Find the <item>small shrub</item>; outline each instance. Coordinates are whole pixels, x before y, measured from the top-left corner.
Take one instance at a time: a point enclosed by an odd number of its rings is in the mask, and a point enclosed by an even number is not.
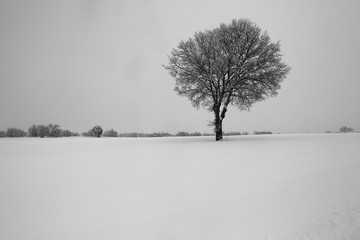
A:
[[[112,129],[111,129],[109,130],[108,130],[103,133],[103,137],[117,137],[118,135],[117,131],[116,131]]]
[[[5,136],[8,137],[24,137],[28,134],[26,132],[20,129],[12,127],[13,128],[8,128],[6,132],[5,131]]]
[[[4,138],[6,135],[5,131],[0,131],[0,138]]]

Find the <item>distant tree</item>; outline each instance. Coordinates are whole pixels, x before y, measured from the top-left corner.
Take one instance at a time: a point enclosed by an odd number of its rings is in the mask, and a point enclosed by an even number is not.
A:
[[[40,136],[38,134],[38,128],[34,123],[30,128],[29,126],[28,132],[28,136],[31,137],[36,137]]]
[[[168,66],[164,66],[175,79],[176,83],[175,91],[182,96],[186,96],[196,108],[203,107],[214,113],[215,117],[213,123],[216,141],[222,140],[222,125],[229,103],[243,110],[249,110],[254,103],[276,95],[281,83],[291,69],[286,64],[282,62],[279,42],[272,42],[267,32],[262,32],[257,25],[246,19],[234,20],[229,25],[221,24],[218,28],[202,32],[197,32],[194,37],[186,41],[181,41],[177,48],[170,53]]]
[[[79,136],[79,134],[77,133],[72,132],[69,130],[63,130],[62,135],[65,137]]]
[[[353,128],[345,126],[344,126],[340,128],[339,131],[341,133],[347,133],[354,132]]]
[[[97,125],[93,127],[92,130],[97,138],[100,138],[103,132],[103,129],[98,125]]]
[[[191,135],[189,136],[201,136],[203,135],[199,132],[194,132],[189,134]]]
[[[118,136],[121,137],[143,137],[146,135],[142,133],[133,132],[129,132],[131,133],[119,133]]]
[[[202,136],[214,136],[216,134],[214,133],[202,133]]]
[[[232,136],[241,135],[241,132],[237,132],[231,131],[232,132],[227,132],[223,134],[226,136]]]
[[[40,138],[48,137],[50,134],[50,130],[48,126],[42,125],[38,125],[37,128],[37,133]]]
[[[143,134],[147,137],[168,137],[172,136],[171,134],[164,132],[155,132],[148,134]]]
[[[257,135],[271,134],[273,133],[270,131],[254,131],[254,134]]]
[[[103,133],[103,137],[117,137],[118,135],[117,131],[116,131],[112,129],[111,129],[109,130],[108,130]]]
[[[63,137],[71,137],[72,136],[72,132],[69,130],[63,130]]]
[[[83,132],[81,135],[85,137],[96,137],[96,136],[92,129],[88,130],[87,132]]]
[[[6,135],[5,131],[0,131],[0,138],[4,138]]]
[[[121,137],[137,137],[137,133],[119,133],[118,136]]]
[[[66,136],[64,137],[75,136],[79,136],[79,134],[78,133],[74,133],[68,130],[62,130],[58,124],[51,124],[51,123],[47,125],[37,125],[33,124],[32,126],[28,128],[28,136],[31,137],[42,137],[40,138],[47,137],[59,137]]]
[[[8,137],[24,137],[28,134],[26,132],[22,130],[17,128],[11,127],[10,129],[9,127],[5,133],[5,136]]]
[[[62,135],[62,130],[59,125],[55,124],[50,124],[48,125],[49,133],[49,137],[61,137]]]
[[[176,135],[177,136],[188,136],[191,135],[187,132],[183,131],[179,131]]]

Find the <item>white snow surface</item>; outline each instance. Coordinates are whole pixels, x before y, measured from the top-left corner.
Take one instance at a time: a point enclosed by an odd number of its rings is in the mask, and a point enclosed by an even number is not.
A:
[[[150,240],[233,240],[297,240],[301,239],[360,240],[360,133],[349,134],[288,134],[226,137],[223,142],[215,142],[213,137],[155,138],[73,138],[43,139],[38,138],[0,139],[0,239],[53,240],[143,239]]]

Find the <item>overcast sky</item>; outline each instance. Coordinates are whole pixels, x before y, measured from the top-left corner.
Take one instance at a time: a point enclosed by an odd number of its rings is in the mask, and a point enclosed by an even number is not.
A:
[[[230,23],[231,19],[248,18],[268,32],[273,41],[281,40],[283,60],[293,69],[284,81],[277,97],[255,104],[249,112],[242,112],[235,108],[230,108],[223,124],[224,131],[240,131],[269,130],[275,132],[322,132],[328,130],[334,131],[345,125],[360,131],[360,76],[359,72],[360,40],[360,2],[356,0],[292,1],[191,0],[173,1],[160,0],[80,1],[71,0],[67,1],[8,1],[0,0],[0,131],[12,126],[26,130],[32,124],[58,123],[63,129],[82,132],[98,124],[105,130],[112,128],[120,132],[146,132],[163,131],[175,133],[181,130],[189,131],[212,132],[207,122],[213,119],[213,114],[203,109],[195,110],[186,98],[178,96],[173,90],[175,81],[162,66],[168,62],[167,56],[181,41],[193,36],[195,32],[217,27],[222,23]]]

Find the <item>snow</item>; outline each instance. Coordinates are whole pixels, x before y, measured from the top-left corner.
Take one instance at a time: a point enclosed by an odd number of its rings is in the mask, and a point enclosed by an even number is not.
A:
[[[292,134],[226,137],[223,142],[215,142],[212,137],[156,138],[72,138],[42,139],[38,138],[0,139],[0,239],[54,240],[137,239],[157,240],[166,239],[207,240],[224,239],[279,240],[320,239],[329,240],[360,239],[360,134]]]

